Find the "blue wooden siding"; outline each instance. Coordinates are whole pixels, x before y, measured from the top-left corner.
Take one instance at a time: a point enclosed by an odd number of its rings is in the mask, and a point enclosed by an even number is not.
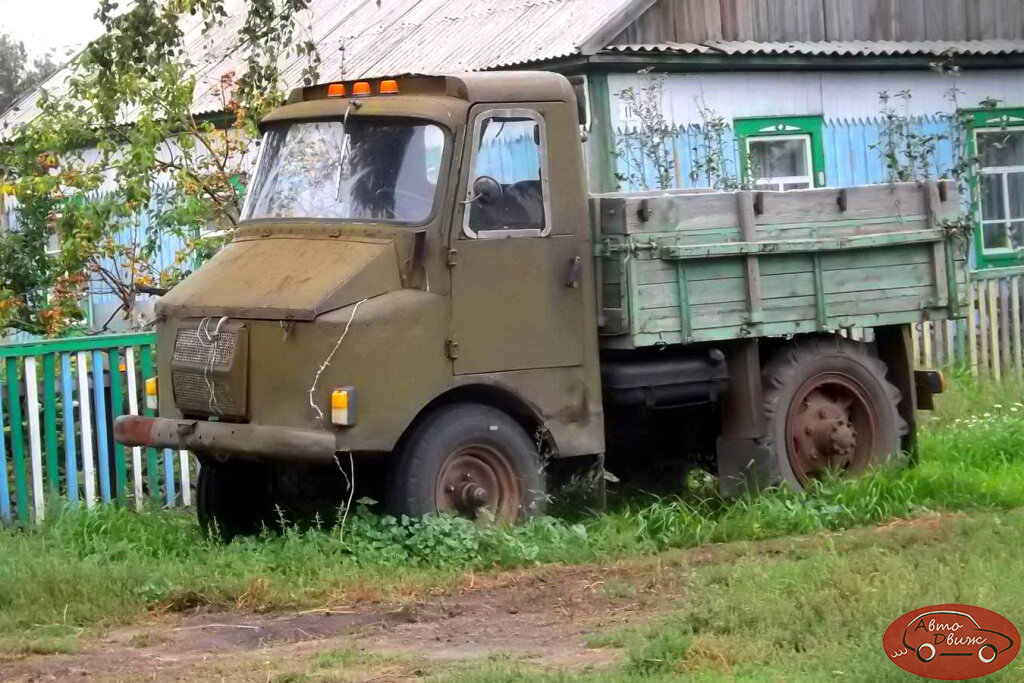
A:
[[[877,119],[839,119],[824,121],[822,145],[825,165],[826,185],[834,187],[888,182],[888,172],[880,151],[872,147],[879,145],[883,123]],[[706,178],[691,179],[691,170],[708,156],[698,126],[680,126],[666,143],[670,145],[675,163],[673,188],[708,187]],[[928,172],[931,177],[941,177],[948,174],[953,164],[954,157],[949,135],[948,123],[938,118],[926,117],[915,121],[914,131],[923,135],[945,135],[947,139],[939,141]],[[632,191],[657,188],[657,172],[648,160],[644,160],[644,182],[630,182],[629,177],[634,165],[629,161],[638,162],[642,156],[635,145],[620,142],[617,160],[617,170],[625,179],[621,184],[622,189]],[[740,155],[739,142],[729,129],[725,134],[722,155],[726,171],[735,178],[740,174]],[[616,131],[616,140],[624,141],[623,130]]]
[[[827,186],[838,186],[859,185],[888,182],[888,171],[880,151],[872,148],[879,144],[883,123],[878,120],[840,120],[826,121],[823,130],[823,148]],[[913,131],[921,135],[943,135],[946,139],[938,141],[932,161],[929,165],[928,174],[932,177],[943,177],[949,174],[954,162],[954,155],[949,136],[950,130],[947,122],[929,117],[916,120]]]

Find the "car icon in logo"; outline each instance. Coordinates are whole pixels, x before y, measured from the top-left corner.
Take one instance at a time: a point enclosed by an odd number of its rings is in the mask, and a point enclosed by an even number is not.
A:
[[[981,628],[975,619],[965,612],[946,610],[921,613],[909,621],[903,635],[903,646],[915,653],[921,662],[928,663],[939,657],[964,657],[977,656],[985,665],[994,662],[998,656],[1015,646],[1014,639],[1001,632]]]

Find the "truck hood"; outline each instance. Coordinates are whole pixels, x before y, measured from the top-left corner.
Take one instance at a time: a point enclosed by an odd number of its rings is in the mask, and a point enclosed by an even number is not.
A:
[[[362,237],[323,237],[277,235],[267,237],[237,238],[163,297],[157,307],[157,312],[175,317],[225,316],[243,319],[289,319],[309,321],[322,314],[361,300],[402,288],[396,247],[393,240]]]

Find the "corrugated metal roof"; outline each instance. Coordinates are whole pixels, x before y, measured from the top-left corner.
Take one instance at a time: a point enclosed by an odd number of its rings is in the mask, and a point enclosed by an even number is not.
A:
[[[660,54],[779,55],[824,56],[984,56],[1018,54],[1024,53],[1024,41],[1014,40],[979,40],[975,41],[921,41],[913,42],[879,41],[779,42],[729,41],[714,41],[702,43],[669,43],[622,45],[609,46],[603,52],[610,53]]]
[[[583,43],[612,21],[621,21],[635,0],[398,0],[311,0],[311,39],[317,43],[323,61],[319,70],[323,80],[409,74],[438,74],[491,69],[554,59],[578,54]],[[195,65],[196,84],[194,111],[199,114],[223,109],[220,95],[215,94],[222,74],[244,70],[244,62],[233,48],[245,11],[243,0],[227,0],[227,16],[221,26],[205,34],[201,22],[194,18],[184,27],[186,52]],[[33,93],[0,118],[0,131],[34,118],[39,93]],[[300,85],[305,59],[291,58],[281,63],[286,89]],[[52,93],[60,92],[70,72],[62,69],[42,86]]]

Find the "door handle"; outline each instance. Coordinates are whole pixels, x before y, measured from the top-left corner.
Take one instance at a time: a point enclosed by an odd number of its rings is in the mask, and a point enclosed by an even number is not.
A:
[[[576,256],[571,259],[569,272],[566,284],[566,288],[577,288],[579,285],[582,263],[582,259],[580,256]]]

